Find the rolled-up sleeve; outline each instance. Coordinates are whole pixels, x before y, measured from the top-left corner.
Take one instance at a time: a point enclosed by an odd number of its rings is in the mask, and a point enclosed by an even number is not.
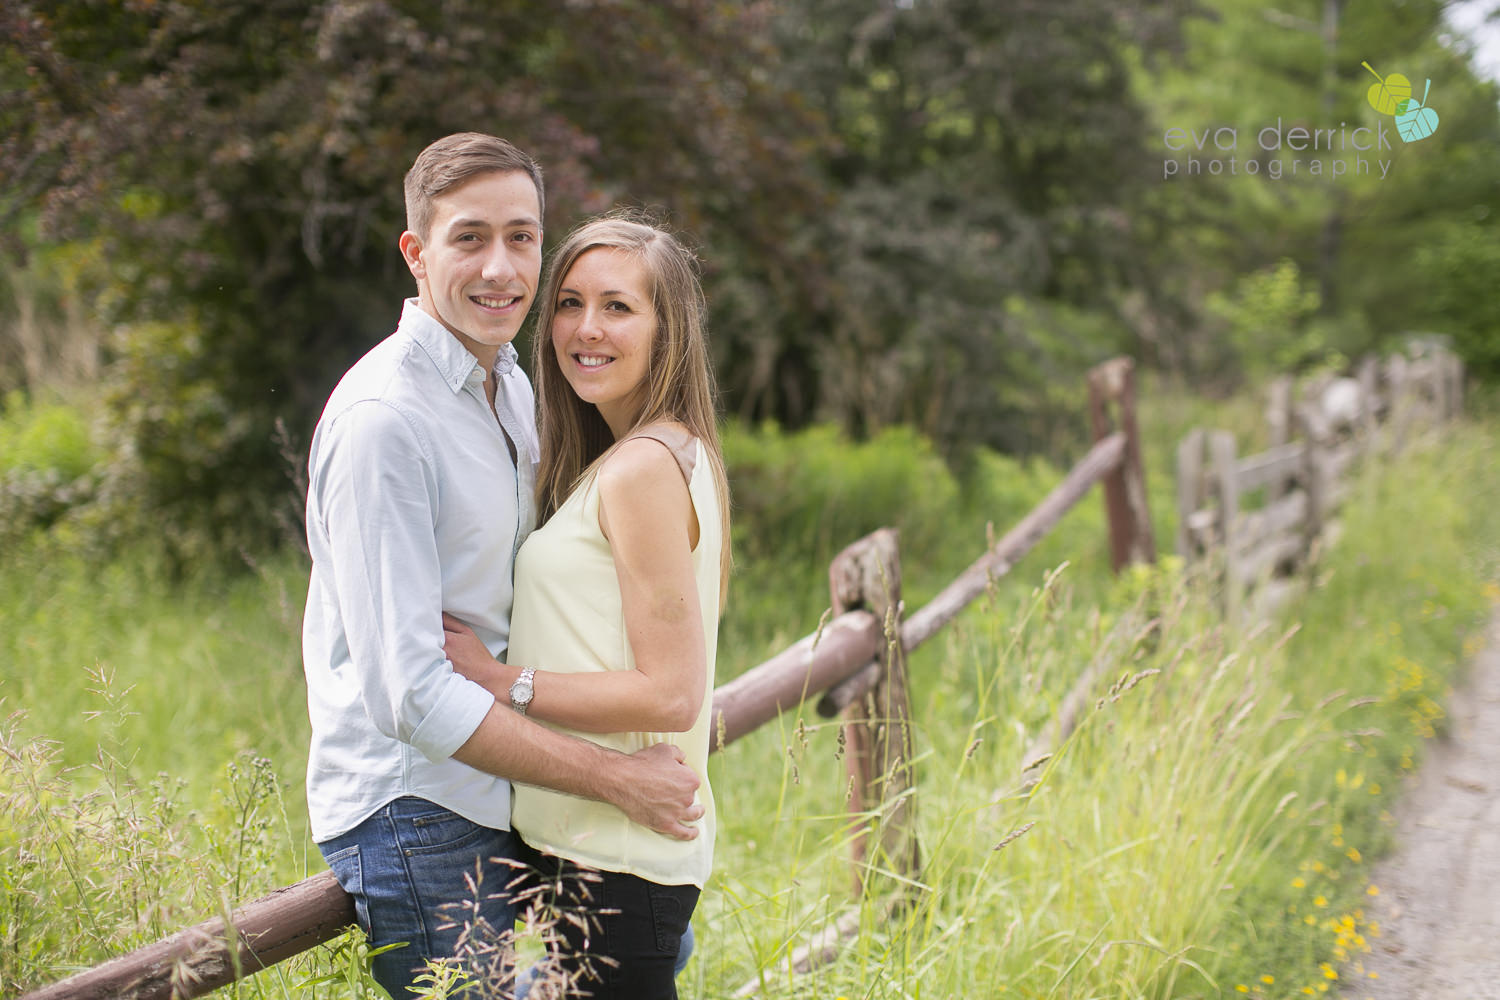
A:
[[[440,496],[433,455],[414,423],[392,404],[369,399],[348,407],[324,432],[310,485],[328,542],[332,576],[355,682],[372,725],[385,736],[408,743],[433,762],[447,759],[471,737],[495,700],[483,687],[455,673],[443,653],[441,566],[434,531]]]

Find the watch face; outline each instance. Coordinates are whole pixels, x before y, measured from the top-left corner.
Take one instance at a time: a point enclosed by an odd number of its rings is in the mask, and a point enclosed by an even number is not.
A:
[[[519,681],[512,685],[509,692],[512,702],[518,705],[527,705],[531,701],[533,694],[533,690],[532,685]]]

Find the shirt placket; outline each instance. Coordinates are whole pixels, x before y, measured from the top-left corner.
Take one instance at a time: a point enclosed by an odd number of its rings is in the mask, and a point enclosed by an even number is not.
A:
[[[510,555],[512,568],[519,549],[534,522],[534,504],[533,499],[534,471],[526,446],[527,439],[509,404],[508,396],[498,384],[501,374],[496,372],[497,388],[493,411],[486,398],[483,385],[483,371],[477,364],[468,380],[466,387],[493,418],[486,422],[505,444],[505,454],[511,458],[514,475],[515,493],[514,497],[516,516]]]
[[[513,565],[517,553],[534,523],[534,469],[526,444],[527,438],[510,406],[507,395],[497,391],[496,416],[515,449],[514,465],[516,489],[516,532],[513,540],[511,556]]]

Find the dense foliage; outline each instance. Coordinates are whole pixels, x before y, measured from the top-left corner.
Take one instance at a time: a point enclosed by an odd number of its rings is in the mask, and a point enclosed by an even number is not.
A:
[[[1245,368],[1334,363],[1412,328],[1450,333],[1480,375],[1497,369],[1493,305],[1483,285],[1499,253],[1500,126],[1494,85],[1477,81],[1443,28],[1439,0],[1392,6],[1292,0],[1271,11],[1246,1],[820,0],[816,3],[590,0],[556,3],[383,0],[58,0],[8,3],[0,12],[0,224],[12,237],[0,253],[0,388],[50,389],[61,373],[103,383],[112,495],[191,552],[264,540],[296,505],[287,485],[323,398],[341,371],[392,325],[410,281],[394,247],[402,225],[399,180],[417,149],[459,128],[504,133],[535,153],[548,170],[550,232],[621,201],[652,206],[700,245],[714,318],[716,356],[730,414],[795,427],[826,419],[861,439],[900,423],[929,435],[950,463],[975,445],[1063,457],[1081,436],[1080,372],[1121,350],[1185,375],[1231,381]],[[1186,156],[1163,147],[1167,129],[1238,128],[1242,158],[1291,170],[1296,153],[1250,150],[1263,124],[1377,126],[1364,62],[1431,83],[1442,126],[1431,139],[1395,148],[1389,176],[1186,176]],[[1353,168],[1348,150],[1324,158]]]

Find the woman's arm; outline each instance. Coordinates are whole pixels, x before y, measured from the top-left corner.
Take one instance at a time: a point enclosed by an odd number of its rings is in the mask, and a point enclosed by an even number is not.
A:
[[[642,438],[624,442],[599,471],[600,526],[610,543],[616,567],[627,634],[637,664],[634,671],[559,673],[538,669],[533,682],[534,695],[527,714],[583,732],[676,732],[688,730],[697,719],[706,693],[707,662],[701,611],[691,551],[697,540],[698,527],[685,480],[672,454],[658,442]],[[520,674],[520,665],[497,663],[474,635],[445,615],[447,655],[460,673],[482,684],[504,704],[509,704],[509,687]]]

